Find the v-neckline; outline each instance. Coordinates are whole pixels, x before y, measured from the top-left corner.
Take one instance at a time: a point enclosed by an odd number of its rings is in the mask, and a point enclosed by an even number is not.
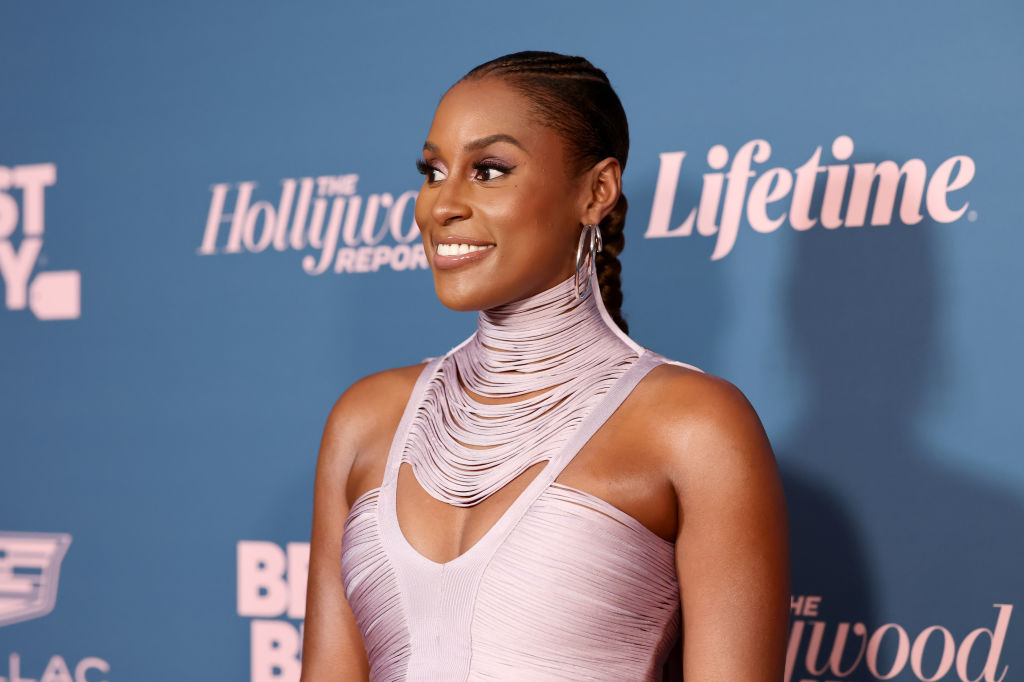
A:
[[[448,354],[434,358],[424,369],[411,396],[389,449],[377,514],[383,514],[395,537],[393,546],[413,561],[437,569],[446,570],[460,566],[506,536],[508,531],[525,513],[532,504],[623,402],[646,374],[658,364],[656,354],[642,347],[633,362],[609,387],[577,426],[573,433],[552,456],[533,479],[472,546],[448,561],[438,562],[424,555],[411,544],[399,522],[397,511],[397,492],[398,474],[401,464],[401,449],[404,445],[412,419],[421,402],[425,390]],[[616,399],[612,405],[608,400],[614,396]]]
[[[426,556],[410,542],[399,522],[397,510],[397,492],[398,486],[397,471],[392,481],[391,489],[386,493],[389,497],[387,504],[387,513],[392,516],[393,526],[396,530],[397,542],[407,554],[413,555],[419,561],[440,568],[450,568],[465,562],[467,557],[479,552],[479,548],[492,542],[494,537],[499,534],[499,529],[513,522],[513,512],[523,505],[529,505],[543,490],[551,482],[541,485],[541,480],[549,470],[555,458],[547,461],[537,474],[515,498],[492,525],[469,547],[448,561],[439,562]],[[521,517],[526,510],[514,515]]]

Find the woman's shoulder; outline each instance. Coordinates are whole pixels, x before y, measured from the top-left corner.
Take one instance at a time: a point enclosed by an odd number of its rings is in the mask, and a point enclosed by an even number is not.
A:
[[[337,398],[329,411],[324,433],[325,439],[343,439],[349,444],[348,450],[359,451],[364,443],[395,420],[395,415],[400,416],[424,367],[432,358],[428,358],[422,362],[416,364],[383,369],[364,376],[351,383]]]
[[[655,354],[661,362],[649,372],[643,383],[641,418],[646,422],[643,426],[651,436],[653,443],[672,463],[685,465],[691,474],[693,467],[711,466],[718,468],[731,465],[745,470],[752,461],[771,457],[771,450],[760,419],[755,409],[741,389],[727,379],[692,365]]]
[[[386,396],[394,391],[402,392],[405,388],[411,389],[426,366],[433,358],[427,358],[416,364],[383,369],[363,376],[350,384],[340,396],[338,401],[345,400],[361,403],[382,396]]]
[[[676,418],[701,418],[717,414],[724,408],[736,409],[749,406],[749,402],[739,388],[726,379],[692,364],[676,360],[646,348],[645,352],[654,358],[656,365],[650,371],[642,384],[654,405],[664,405],[664,410],[656,410],[661,417],[666,412],[674,414]]]
[[[363,376],[351,383],[339,396],[332,411],[338,411],[348,413],[373,412],[386,405],[392,405],[397,398],[404,404],[425,367],[434,358],[427,358],[419,363],[383,369]]]

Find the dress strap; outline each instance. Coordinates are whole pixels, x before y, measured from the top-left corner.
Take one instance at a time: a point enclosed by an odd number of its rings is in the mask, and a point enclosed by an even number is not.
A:
[[[635,387],[647,374],[650,370],[664,362],[664,358],[649,350],[642,348],[642,352],[626,372],[616,381],[579,425],[573,435],[560,452],[556,454],[538,477],[544,477],[547,481],[544,487],[552,483],[597,431],[627,398]]]
[[[539,496],[548,488],[582,448],[617,409],[648,372],[665,361],[664,357],[643,348],[641,355],[602,397],[578,426],[564,446],[548,463],[513,503],[486,537],[493,551],[514,528]]]
[[[398,472],[401,462],[401,453],[408,435],[409,429],[415,415],[422,402],[427,387],[439,369],[444,359],[448,354],[426,358],[426,363],[420,373],[407,402],[389,449],[386,461],[384,477],[380,488],[393,490],[396,486]]]

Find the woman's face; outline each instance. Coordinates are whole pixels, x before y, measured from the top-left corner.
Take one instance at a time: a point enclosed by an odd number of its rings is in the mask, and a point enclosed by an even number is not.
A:
[[[586,206],[583,182],[568,173],[561,137],[530,117],[529,101],[501,79],[495,77],[457,83],[438,105],[424,148],[421,169],[427,176],[416,201],[415,216],[432,270],[437,294],[443,305],[455,310],[479,310],[528,297],[558,284],[573,274],[582,209]]]

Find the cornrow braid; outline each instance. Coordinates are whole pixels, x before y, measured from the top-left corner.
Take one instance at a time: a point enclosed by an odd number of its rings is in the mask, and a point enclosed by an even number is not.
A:
[[[618,201],[613,208],[600,223],[603,244],[602,249],[596,256],[597,277],[603,301],[611,319],[628,335],[628,325],[621,312],[623,297],[621,286],[621,265],[618,256],[625,247],[624,225],[628,204],[624,194],[620,194]]]
[[[526,96],[532,105],[532,113],[545,125],[559,133],[565,143],[569,165],[568,172],[574,177],[605,158],[614,157],[625,170],[629,146],[628,124],[624,110],[604,71],[596,67],[584,58],[540,51],[523,51],[500,57],[475,67],[460,80],[470,80],[488,77],[502,77]],[[603,302],[610,316],[624,332],[628,334],[628,326],[622,314],[621,266],[618,257],[625,245],[624,228],[628,203],[624,195],[620,195],[617,203],[600,224],[604,246],[596,260],[597,275]]]

